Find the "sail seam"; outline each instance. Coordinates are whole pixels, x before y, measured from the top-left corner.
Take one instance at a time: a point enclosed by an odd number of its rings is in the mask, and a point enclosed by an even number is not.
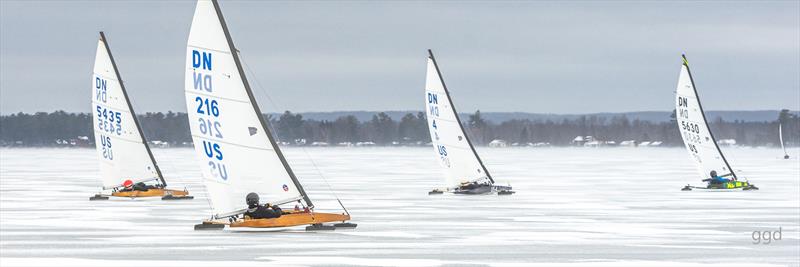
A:
[[[122,141],[130,143],[140,144],[144,144],[142,142],[137,140],[133,140],[130,138],[124,138],[120,136],[110,136],[112,137],[116,140]],[[96,134],[105,134],[105,132],[101,132],[96,130],[93,132]]]
[[[200,49],[212,51],[222,53],[229,54],[233,54],[229,51],[227,51],[210,48],[202,47],[201,46],[189,45],[187,43],[187,47],[197,48]]]
[[[121,109],[118,111],[128,114],[134,114],[130,111],[128,110],[124,110],[128,107],[127,106],[123,107],[114,107],[110,105],[99,102],[92,101],[92,104],[98,105],[106,108],[113,109]]]
[[[200,95],[200,96],[213,97],[217,99],[226,100],[227,100],[244,104],[252,105],[252,103],[248,100],[240,100],[232,98],[218,96],[216,95],[204,93],[196,91],[185,90],[186,93]]]
[[[270,151],[274,151],[274,149],[257,147],[255,146],[251,146],[234,143],[217,139],[212,139],[208,138],[205,136],[192,134],[192,137],[196,137],[199,139],[208,140],[225,144],[240,147],[250,148],[260,150]]]
[[[95,75],[101,77],[108,80],[112,80],[118,82],[120,81],[117,78],[104,75],[105,74],[99,74],[95,72],[92,73]]]

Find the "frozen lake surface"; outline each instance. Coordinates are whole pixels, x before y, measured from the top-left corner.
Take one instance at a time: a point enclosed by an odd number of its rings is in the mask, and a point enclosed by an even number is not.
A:
[[[477,149],[498,183],[510,183],[518,193],[510,196],[427,196],[429,190],[444,183],[430,148],[287,148],[285,154],[319,211],[339,211],[333,192],[337,194],[359,225],[357,229],[326,232],[283,231],[275,232],[194,231],[192,226],[211,214],[193,152],[189,149],[154,149],[154,153],[171,188],[186,188],[197,198],[187,201],[135,200],[87,201],[99,188],[97,158],[93,149],[0,149],[0,265],[61,266],[181,266],[238,265],[247,262],[285,266],[354,265],[433,266],[448,265],[503,266],[603,265],[607,266],[678,265],[800,266],[800,149],[791,149],[792,160],[782,160],[780,150],[757,148],[722,148],[740,177],[746,177],[762,190],[754,191],[719,192],[679,191],[685,183],[700,184],[699,177],[683,148],[543,148]],[[753,231],[781,231],[781,239],[754,245]],[[334,191],[329,191],[320,173],[327,179]]]

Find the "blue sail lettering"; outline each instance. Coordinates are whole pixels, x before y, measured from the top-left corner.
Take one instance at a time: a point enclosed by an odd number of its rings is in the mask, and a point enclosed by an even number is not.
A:
[[[205,70],[212,70],[212,63],[211,65],[212,60],[211,53],[207,52],[202,52],[202,56],[199,51],[193,49],[192,54],[192,63],[194,68],[201,68]]]
[[[213,176],[222,178],[222,180],[227,180],[228,176],[227,174],[227,170],[225,164],[219,163],[213,161],[209,161],[208,164],[210,168],[210,171]]]
[[[223,160],[223,154],[222,154],[220,145],[218,144],[206,141],[203,141],[203,143],[204,151],[207,157],[211,158],[215,158],[219,160]]]
[[[199,90],[204,90],[208,92],[212,92],[212,76],[210,75],[205,74],[196,72],[193,73],[194,89]]]
[[[209,53],[203,52],[203,69],[209,70],[209,72],[212,68],[211,67],[211,53]]]
[[[193,68],[197,68],[201,66],[200,58],[200,54],[197,50],[193,50],[192,53],[192,60]]]
[[[107,81],[98,77],[97,76],[95,81],[96,93],[96,99],[105,103],[106,101]]]
[[[221,146],[220,148],[219,144],[214,144],[214,150],[217,155],[216,157],[218,160],[222,160],[223,159],[223,155],[221,151]]]
[[[428,93],[428,103],[434,104],[438,104],[438,95],[434,94]]]
[[[430,114],[438,117],[439,115],[439,111],[437,106],[430,106],[429,109]]]

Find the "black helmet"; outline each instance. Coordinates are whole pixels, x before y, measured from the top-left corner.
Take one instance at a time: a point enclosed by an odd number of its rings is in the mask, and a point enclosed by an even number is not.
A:
[[[259,201],[259,197],[257,193],[252,192],[246,195],[246,202],[248,206],[254,206],[258,205]]]
[[[717,176],[717,172],[714,170],[713,169],[710,173],[711,178],[712,177],[716,177]]]

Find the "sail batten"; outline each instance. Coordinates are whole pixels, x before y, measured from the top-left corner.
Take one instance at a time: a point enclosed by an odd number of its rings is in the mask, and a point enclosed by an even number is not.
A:
[[[429,49],[425,92],[426,114],[431,141],[439,163],[443,170],[446,181],[449,186],[456,186],[464,182],[470,182],[486,178],[493,183],[494,181],[475,150],[469,138],[466,134],[455,107],[450,96],[432,52]]]
[[[274,149],[267,147],[263,147],[244,145],[231,142],[228,142],[220,140],[214,140],[217,142],[228,145],[244,148],[251,149],[269,151],[274,151]],[[198,139],[206,138],[206,136],[200,135],[192,135],[193,138],[200,138]]]
[[[691,159],[695,162],[702,177],[709,177],[710,171],[715,171],[720,175],[736,177],[735,173],[730,166],[720,149],[711,131],[706,118],[688,65],[688,62],[684,56],[676,92],[676,120],[686,148],[689,153]]]
[[[204,49],[205,50],[212,51],[225,54],[233,54],[228,51],[223,50],[219,50],[212,48],[208,47],[198,46],[187,45],[187,47],[192,48]]]
[[[236,49],[216,0],[201,0],[197,3],[187,46],[185,92],[192,136],[203,174],[203,179],[208,191],[214,212],[218,215],[232,214],[246,207],[244,199],[249,192],[258,193],[263,201],[270,203],[287,199],[304,199],[308,207],[313,205],[280,150],[262,116],[244,72]]]
[[[199,96],[214,97],[218,99],[226,100],[236,102],[247,104],[249,105],[250,103],[249,101],[241,100],[233,98],[229,98],[218,96],[213,95],[215,94],[209,94],[201,92],[195,92],[195,94]]]
[[[92,100],[93,128],[97,152],[100,159],[100,172],[104,190],[119,187],[125,180],[140,181],[160,180],[164,186],[166,183],[145,139],[117,67],[104,33],[100,31],[92,79]]]

